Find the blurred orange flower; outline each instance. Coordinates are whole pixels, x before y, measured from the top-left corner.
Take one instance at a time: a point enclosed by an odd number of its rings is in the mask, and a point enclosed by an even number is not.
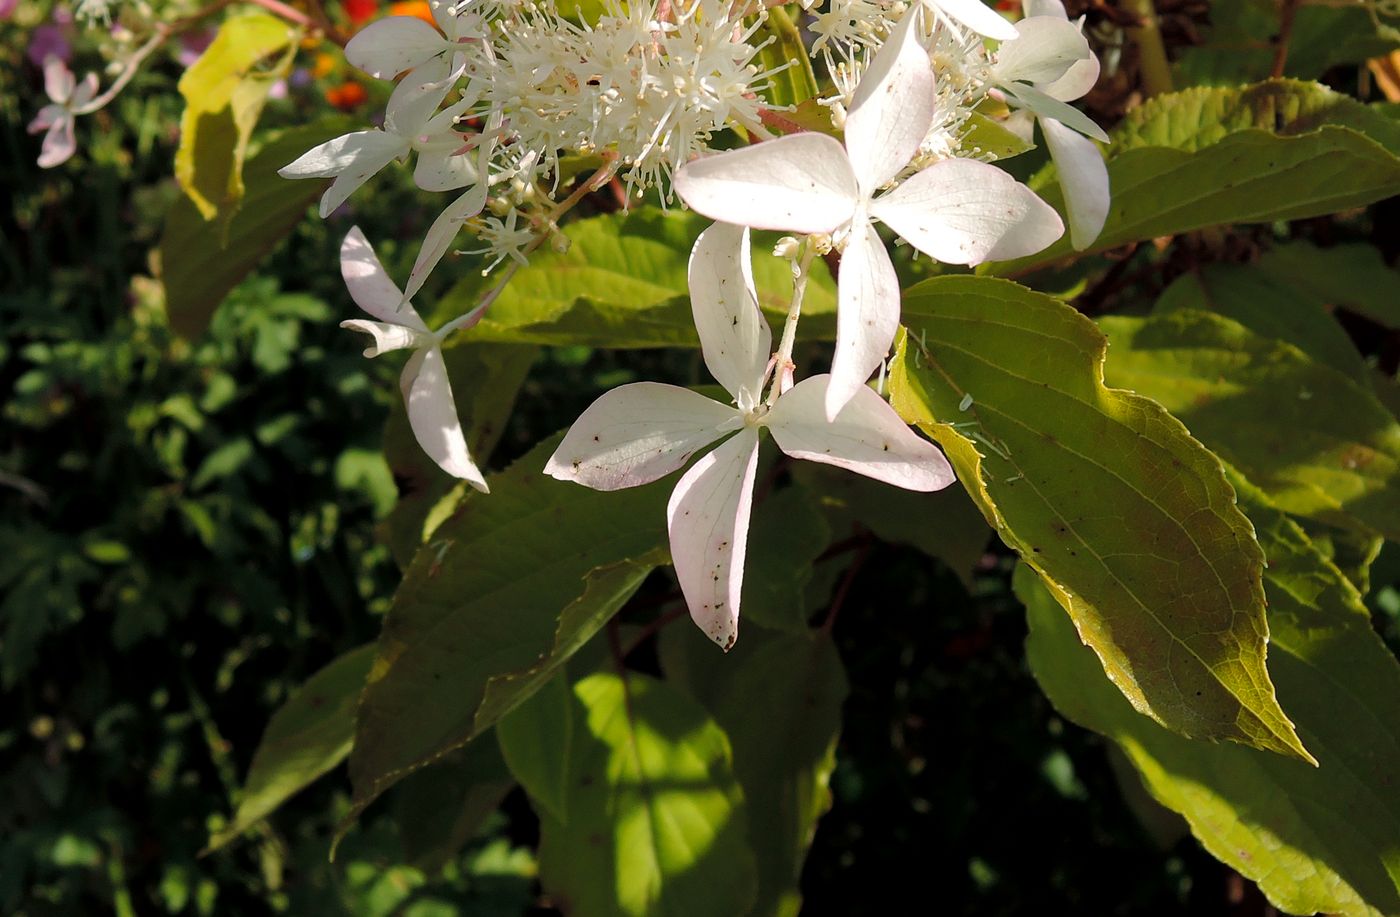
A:
[[[389,12],[391,16],[415,16],[431,24],[436,25],[430,6],[425,0],[401,0],[401,2],[395,2],[390,5]]]
[[[347,82],[325,90],[325,97],[328,103],[339,110],[348,112],[353,110],[366,102],[368,98],[368,91],[357,82]]]

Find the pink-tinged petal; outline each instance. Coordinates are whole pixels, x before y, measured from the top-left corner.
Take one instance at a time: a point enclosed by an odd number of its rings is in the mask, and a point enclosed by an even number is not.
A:
[[[727,652],[736,640],[748,532],[759,441],[756,428],[747,428],[695,463],[680,480],[672,494],[667,509],[671,553],[675,571],[692,618],[708,637]]]
[[[737,401],[741,409],[752,407],[761,397],[760,385],[771,351],[771,332],[759,309],[752,273],[749,230],[732,224],[715,223],[699,235],[693,247],[688,266],[688,283],[693,317],[701,343],[704,360],[712,375]]]
[[[451,89],[450,62],[443,56],[424,63],[404,76],[395,87],[386,105],[384,122],[385,130],[411,138],[425,132],[429,122],[437,112]]]
[[[610,491],[646,484],[678,469],[697,451],[742,423],[738,411],[690,390],[660,383],[644,382],[622,385],[603,394],[576,420],[543,470],[556,479],[574,481],[597,490]]]
[[[434,220],[424,238],[404,292],[405,299],[413,297],[421,288],[433,270],[450,248],[454,239],[466,221],[480,213],[485,205],[487,197],[487,183],[482,180],[462,194]]]
[[[864,73],[856,90],[846,119],[845,144],[862,193],[867,197],[894,178],[910,161],[927,135],[933,119],[935,98],[934,77],[928,53],[920,43],[917,21],[920,11],[917,4],[910,7]]]
[[[396,323],[388,323],[356,319],[341,321],[340,327],[350,330],[368,334],[373,338],[373,344],[364,351],[364,356],[373,358],[385,353],[417,346],[423,341],[423,336],[415,330]]]
[[[428,329],[411,305],[403,304],[403,294],[386,272],[368,240],[358,227],[352,227],[342,243],[340,254],[342,276],[352,299],[365,312],[381,320],[426,333]]]
[[[69,103],[71,108],[79,109],[88,104],[97,94],[99,83],[97,74],[89,72],[75,89]]]
[[[1052,82],[1061,78],[1073,64],[1093,57],[1086,40],[1075,25],[1062,18],[1040,16],[1023,20],[1015,25],[1017,38],[1003,43],[997,50],[994,72],[998,82],[1021,81],[1031,83]]]
[[[49,129],[62,118],[71,117],[64,106],[56,103],[52,103],[42,107],[27,127],[27,132],[31,134],[37,134]]]
[[[897,277],[882,240],[868,221],[860,220],[852,228],[838,271],[838,325],[830,388],[826,392],[826,415],[834,419],[880,365],[888,352],[898,328],[900,312],[900,291]]]
[[[470,456],[453,397],[443,355],[437,346],[416,352],[402,371],[401,386],[405,394],[408,418],[415,437],[426,454],[448,474],[466,481],[477,490],[487,494],[489,489],[482,474]]]
[[[44,58],[43,71],[45,91],[50,100],[56,103],[65,104],[72,98],[76,83],[76,78],[62,58],[53,54],[49,54]]]
[[[1094,88],[1100,74],[1100,63],[1097,57],[1092,55],[1086,59],[1078,61],[1069,68],[1061,78],[1051,83],[1037,87],[1047,95],[1057,100],[1067,102],[1081,98]]]
[[[1013,25],[979,0],[924,0],[928,5],[967,28],[983,36],[1007,42],[1017,36]]]
[[[1062,236],[1064,227],[1057,213],[1026,187],[993,165],[965,159],[948,159],[924,169],[872,204],[871,212],[920,251],[944,263],[973,265],[990,260],[1002,260],[1038,252]]]
[[[1042,119],[1040,123],[1064,193],[1072,243],[1076,250],[1084,250],[1097,238],[1106,221],[1110,204],[1109,176],[1102,154],[1092,141],[1051,119]]]
[[[371,23],[353,37],[345,47],[346,58],[353,65],[374,77],[386,79],[421,65],[448,48],[447,42],[437,30],[416,16],[393,16]]]
[[[891,406],[873,390],[862,386],[834,420],[828,422],[824,407],[831,376],[819,375],[804,380],[778,399],[766,422],[778,446],[791,457],[834,465],[912,491],[935,491],[955,481],[954,471],[935,445],[919,437],[901,420]]]
[[[857,182],[845,149],[836,139],[817,133],[800,133],[691,161],[676,172],[674,190],[692,209],[715,220],[749,227],[803,233],[832,232],[850,219],[859,199]]]
[[[73,156],[76,151],[76,143],[74,131],[74,117],[66,112],[49,127],[41,147],[41,151],[36,164],[42,168],[50,168],[58,166]]]
[[[1029,109],[1039,116],[1054,119],[1082,134],[1105,143],[1110,141],[1107,134],[1087,116],[1078,110],[1038,89],[1022,83],[1002,87],[1003,91],[1015,102]]]

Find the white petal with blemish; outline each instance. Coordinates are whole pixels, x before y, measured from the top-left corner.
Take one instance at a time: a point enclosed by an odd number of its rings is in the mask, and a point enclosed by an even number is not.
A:
[[[743,423],[737,410],[684,388],[659,383],[643,382],[620,386],[603,394],[577,419],[545,466],[544,472],[559,480],[572,480],[597,490],[615,490],[649,483],[683,466],[696,451]]]
[[[771,332],[759,309],[752,274],[749,229],[731,224],[716,223],[700,234],[693,247],[688,266],[688,282],[693,317],[701,343],[704,360],[712,375],[736,400],[742,409],[753,407],[760,395],[759,387],[771,352]]]
[[[838,270],[837,337],[832,367],[832,383],[826,395],[826,414],[833,418],[867,381],[888,353],[898,327],[900,312],[900,292],[898,280],[884,244],[868,220],[859,219],[852,227]]]
[[[909,9],[863,75],[852,100],[845,126],[845,145],[862,193],[867,197],[894,178],[910,161],[927,135],[933,119],[935,98],[934,77],[928,54],[919,42],[916,21],[921,11],[915,6]]]
[[[859,197],[857,182],[844,147],[832,137],[814,133],[797,133],[733,151],[729,151],[691,161],[676,172],[674,190],[692,209],[715,220],[755,228],[809,233],[834,231],[852,217]]]
[[[820,375],[804,380],[778,399],[765,422],[779,447],[791,457],[833,465],[913,491],[935,491],[955,481],[954,471],[937,447],[916,435],[877,393],[863,385],[830,423],[824,411],[830,376]]]
[[[353,65],[372,76],[383,79],[390,79],[402,72],[419,66],[446,49],[448,45],[442,34],[416,16],[392,16],[369,24],[352,38],[345,47],[346,58]]]
[[[964,159],[948,159],[929,166],[872,203],[870,212],[922,252],[944,263],[973,265],[989,260],[1002,260],[1038,252],[1063,235],[1063,225],[1057,213],[1025,186],[991,164]]]
[[[736,640],[746,547],[759,442],[756,428],[747,428],[696,462],[682,477],[671,496],[667,511],[671,553],[677,577],[693,620],[711,640],[727,651]]]

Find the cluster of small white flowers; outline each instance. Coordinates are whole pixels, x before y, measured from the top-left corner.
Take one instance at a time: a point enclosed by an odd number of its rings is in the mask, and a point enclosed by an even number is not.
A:
[[[695,242],[688,275],[692,309],[706,365],[734,399],[729,406],[673,386],[641,382],[607,392],[577,420],[545,468],[554,477],[605,490],[641,485],[683,467],[700,448],[726,440],[682,475],[667,509],[672,556],[691,615],[725,649],[735,641],[760,430],[767,429],[790,457],[833,464],[907,489],[932,490],[951,484],[954,474],[939,450],[910,431],[866,383],[887,356],[900,321],[900,288],[878,223],[931,259],[962,265],[1027,256],[1053,243],[1066,229],[1058,213],[965,140],[973,113],[992,100],[1014,130],[1029,134],[1037,120],[1060,173],[1074,243],[1082,249],[1098,234],[1107,213],[1108,187],[1096,124],[1067,104],[1093,87],[1099,64],[1058,0],[1025,0],[1025,17],[1014,26],[977,0],[834,0],[806,4],[812,57],[824,63],[834,92],[822,101],[845,140],[800,128],[764,97],[773,73],[756,65],[765,13],[741,0],[609,0],[597,22],[571,22],[553,4],[445,0],[433,8],[438,28],[404,16],[373,23],[346,47],[350,62],[382,79],[400,75],[381,128],[351,133],[312,150],[282,171],[290,177],[336,177],[321,203],[324,216],[388,162],[416,152],[415,181],[423,189],[462,192],[431,226],[404,291],[390,280],[357,229],[346,240],[342,268],[356,302],[376,319],[344,323],[376,339],[368,354],[412,348],[402,381],[411,424],[422,445],[444,469],[485,492],[488,485],[467,450],[441,360],[440,344],[450,332],[476,324],[514,271],[544,241],[565,242],[554,221],[583,193],[617,177],[637,196],[649,188],[718,221]],[[492,266],[509,261],[506,275],[471,312],[432,332],[407,303],[465,225]],[[793,345],[810,265],[832,251],[839,253],[837,342],[831,372],[794,382]],[[789,231],[774,254],[792,261],[795,293],[778,349],[757,304],[748,249],[750,228]],[[557,204],[563,161],[568,156],[593,156],[599,173]],[[750,145],[713,154],[713,135],[729,127],[741,128]]]

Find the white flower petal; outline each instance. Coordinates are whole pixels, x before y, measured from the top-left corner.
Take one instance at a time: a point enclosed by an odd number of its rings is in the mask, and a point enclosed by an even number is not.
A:
[[[356,187],[394,158],[409,149],[404,138],[378,130],[366,130],[343,135],[312,148],[290,164],[281,168],[278,174],[285,178],[322,178],[339,176],[348,172],[358,174],[372,165],[372,170],[358,181]]]
[[[471,458],[452,394],[443,356],[439,348],[432,347],[416,352],[405,367],[401,380],[401,387],[405,394],[408,418],[416,439],[427,455],[450,475],[465,480],[477,490],[487,494],[489,489],[481,472]]]
[[[911,160],[927,135],[933,120],[935,99],[933,72],[927,51],[921,46],[916,21],[920,11],[916,4],[908,10],[863,75],[854,95],[846,120],[845,144],[862,193],[867,197],[894,178]]]
[[[560,480],[572,480],[597,490],[611,491],[649,483],[683,466],[695,451],[711,443],[741,422],[738,411],[690,390],[660,383],[642,382],[619,386],[603,394],[577,419],[545,466],[544,472]]]
[[[72,109],[79,109],[87,104],[98,94],[99,82],[97,74],[89,72],[75,88],[69,104]]]
[[[1023,83],[1017,83],[1013,85],[1002,86],[1003,90],[1011,99],[1042,117],[1052,118],[1085,135],[1105,143],[1110,142],[1107,134],[1096,124],[1082,112],[1040,90]]]
[[[485,205],[487,196],[487,186],[485,181],[480,181],[453,202],[434,220],[424,238],[404,292],[405,299],[412,298],[420,289],[438,263],[450,248],[453,241],[465,221],[481,212]]]
[[[996,52],[996,60],[993,70],[998,82],[1021,81],[1031,83],[1052,82],[1061,78],[1071,66],[1078,62],[1092,58],[1088,44],[1078,28],[1065,19],[1045,16],[1023,19],[1014,26],[1018,34],[1017,38],[1003,43]]]
[[[836,139],[817,133],[800,133],[691,161],[676,172],[674,190],[693,209],[712,219],[749,227],[805,233],[831,232],[850,219],[859,200],[857,182],[845,149]]]
[[[791,457],[833,465],[913,491],[934,491],[950,485],[956,478],[946,458],[933,444],[919,437],[901,420],[891,406],[873,390],[862,386],[832,422],[827,420],[824,406],[831,377],[822,374],[804,380],[778,399],[766,422],[778,446]]]
[[[398,74],[419,66],[446,49],[448,43],[433,27],[415,16],[392,16],[369,24],[349,41],[345,48],[346,59],[354,66],[377,78],[390,79]]]
[[[749,230],[732,224],[715,223],[699,235],[693,247],[688,266],[688,284],[694,321],[700,338],[704,360],[714,378],[734,397],[742,409],[750,408],[759,400],[762,377],[771,353],[771,332],[758,307],[751,263]]]
[[[389,323],[357,319],[341,321],[340,327],[371,335],[374,343],[364,351],[364,356],[371,358],[390,352],[416,346],[422,341],[422,336],[414,330],[397,323]]]
[[[951,159],[937,162],[903,182],[898,188],[873,202],[871,212],[920,251],[944,263],[973,265],[989,260],[1002,260],[1038,252],[1063,235],[1063,225],[1057,213],[1031,191],[993,165],[965,159]]]
[[[465,138],[456,134],[445,134],[417,145],[418,153],[414,171],[414,182],[420,189],[438,192],[456,190],[476,183],[478,179],[475,161],[471,155],[461,151]]]
[[[928,5],[964,26],[981,35],[1002,41],[1009,41],[1017,36],[1013,25],[979,0],[924,0]]]
[[[1092,141],[1052,119],[1045,118],[1040,121],[1050,154],[1054,161],[1064,195],[1073,246],[1078,250],[1086,249],[1098,236],[1106,221],[1110,205],[1109,175],[1102,154]]]
[[[747,428],[696,462],[683,476],[670,497],[667,513],[672,559],[691,617],[707,636],[727,652],[736,640],[746,549],[759,442],[756,428]]]
[[[45,57],[43,64],[43,71],[45,91],[50,100],[61,105],[68,103],[73,95],[76,83],[76,78],[62,58],[54,54],[50,54]]]
[[[384,124],[386,131],[412,138],[425,132],[429,122],[435,115],[451,88],[450,69],[452,63],[444,57],[439,57],[425,63],[404,76],[395,87],[386,105]]]
[[[63,117],[71,117],[66,107],[57,103],[50,103],[42,107],[27,126],[27,133],[36,134],[48,130]]]
[[[367,239],[358,227],[352,227],[344,240],[340,251],[342,276],[353,301],[365,312],[381,320],[426,333],[428,329],[412,306],[403,304],[403,294],[388,275]]]
[[[1060,0],[1023,0],[1022,5],[1023,16],[1027,18],[1038,16],[1055,16],[1062,19],[1068,19],[1067,12]]]
[[[900,291],[897,277],[883,242],[868,220],[860,220],[852,227],[838,270],[838,325],[830,388],[826,392],[826,416],[833,419],[865,384],[884,359],[897,332],[900,313]]]
[[[364,147],[362,153],[354,158],[344,170],[340,172],[320,200],[318,211],[321,218],[326,218],[347,200],[349,196],[383,168],[387,164],[408,151],[408,145],[395,135],[378,132],[372,132],[379,136]]]
[[[1041,91],[1055,99],[1066,102],[1081,98],[1093,89],[1100,74],[1100,61],[1092,54],[1089,58],[1078,61],[1071,66],[1059,80],[1038,87]]]
[[[66,111],[49,126],[41,147],[41,151],[36,164],[42,168],[51,168],[61,164],[73,156],[76,151],[76,145],[73,116]]]

